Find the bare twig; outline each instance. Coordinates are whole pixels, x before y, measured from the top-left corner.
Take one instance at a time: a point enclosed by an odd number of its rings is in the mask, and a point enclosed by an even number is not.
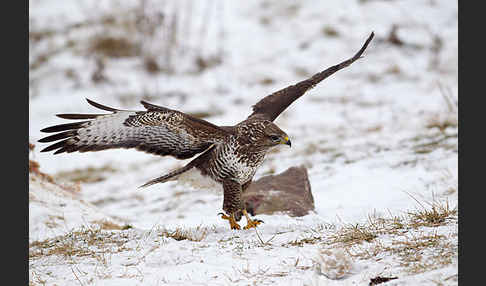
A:
[[[80,284],[80,285],[84,286],[84,285],[76,274],[72,267],[71,266],[71,270],[77,280]]]
[[[443,96],[448,106],[450,112],[457,112],[458,104],[453,98],[452,93],[452,91],[448,87],[446,88],[439,80],[437,83],[440,90],[441,95]]]
[[[265,243],[259,234],[256,228],[255,229],[255,233],[256,233],[259,240],[262,246],[268,245],[270,241],[271,241],[275,238],[278,233],[276,233],[267,241]]]

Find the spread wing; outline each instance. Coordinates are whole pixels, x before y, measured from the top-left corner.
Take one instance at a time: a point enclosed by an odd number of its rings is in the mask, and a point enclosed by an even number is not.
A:
[[[253,112],[248,118],[256,117],[268,120],[273,121],[293,102],[300,97],[307,91],[326,78],[338,71],[350,65],[355,61],[360,58],[363,53],[374,36],[374,33],[372,32],[360,50],[351,58],[314,75],[310,78],[302,81],[294,85],[289,86],[272,94],[265,97],[253,106]]]
[[[178,111],[140,101],[147,111],[134,111],[120,110],[102,105],[87,99],[88,103],[100,109],[112,112],[108,114],[60,114],[56,116],[66,119],[85,120],[78,122],[58,125],[46,128],[40,131],[55,134],[41,139],[38,142],[49,142],[63,140],[44,148],[41,152],[57,150],[53,154],[76,152],[96,151],[115,148],[132,148],[154,154],[174,156],[179,159],[187,159],[205,150],[214,144],[220,143],[229,133],[223,129],[206,121],[196,118]]]

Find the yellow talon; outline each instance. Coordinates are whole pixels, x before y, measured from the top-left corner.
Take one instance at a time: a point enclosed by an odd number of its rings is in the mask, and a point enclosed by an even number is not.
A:
[[[222,213],[218,213],[220,214],[222,219],[229,220],[230,226],[231,229],[235,229],[239,230],[241,229],[240,225],[236,222],[235,216],[234,218],[234,213],[229,216],[226,215]]]
[[[251,228],[255,228],[260,224],[264,222],[260,220],[252,220],[249,216],[246,210],[243,210],[242,212],[245,216],[247,220],[247,225],[243,228],[246,230]]]

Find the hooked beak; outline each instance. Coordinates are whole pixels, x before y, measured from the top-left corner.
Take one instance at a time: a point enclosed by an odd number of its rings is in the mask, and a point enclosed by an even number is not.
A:
[[[291,147],[291,143],[290,139],[286,136],[287,137],[283,138],[281,143],[284,144],[289,145],[287,146]]]

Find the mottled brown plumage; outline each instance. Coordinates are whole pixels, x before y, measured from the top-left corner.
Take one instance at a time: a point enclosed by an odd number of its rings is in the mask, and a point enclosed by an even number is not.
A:
[[[237,222],[243,213],[249,222],[246,228],[255,227],[259,222],[250,219],[243,207],[240,194],[249,186],[257,169],[262,163],[267,152],[272,148],[281,144],[291,145],[288,135],[277,126],[273,122],[289,105],[318,83],[339,70],[350,65],[360,57],[374,36],[373,32],[363,46],[352,58],[316,74],[310,78],[285,88],[265,97],[253,106],[253,111],[248,118],[234,126],[218,126],[181,112],[142,101],[145,111],[135,111],[121,110],[105,106],[88,99],[88,103],[99,109],[111,112],[107,114],[58,114],[60,118],[84,121],[58,125],[40,130],[54,135],[42,138],[38,142],[50,142],[62,140],[45,148],[40,152],[55,151],[54,154],[76,152],[96,151],[114,148],[134,148],[141,151],[163,156],[172,156],[178,159],[186,159],[200,154],[183,167],[146,183],[145,186],[168,181],[187,171],[196,168],[203,175],[208,176],[223,186],[224,194],[223,209],[227,214],[222,217],[230,221],[231,228],[239,229]]]

